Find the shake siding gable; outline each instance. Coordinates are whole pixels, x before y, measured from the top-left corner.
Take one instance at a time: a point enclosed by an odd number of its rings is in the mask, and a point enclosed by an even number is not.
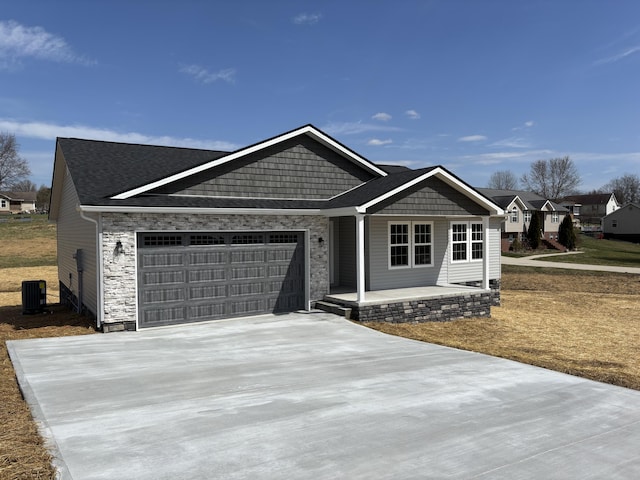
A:
[[[73,182],[69,174],[65,172],[64,176],[61,201],[57,219],[57,241],[58,275],[59,280],[78,298],[79,294],[78,273],[75,255],[78,249],[82,249],[83,277],[82,301],[86,308],[95,315],[97,314],[96,237],[96,225],[82,218],[76,207],[79,201]]]
[[[488,215],[488,211],[484,209],[465,195],[438,179],[432,177],[401,193],[369,208],[367,213],[374,213],[380,215],[422,215],[426,214],[437,215]]]
[[[353,188],[373,178],[373,174],[356,165],[335,152],[306,136],[301,136],[290,140],[179,181],[159,188],[153,192],[158,193],[203,196],[222,196],[252,198],[328,199]]]

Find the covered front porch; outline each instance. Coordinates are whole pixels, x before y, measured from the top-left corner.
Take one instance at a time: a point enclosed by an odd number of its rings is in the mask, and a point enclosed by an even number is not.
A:
[[[458,318],[488,317],[497,291],[476,286],[456,285],[447,285],[439,286],[433,285],[420,287],[367,291],[365,300],[358,301],[358,293],[349,288],[340,288],[332,289],[331,293],[324,297],[324,304],[336,305],[344,309],[350,319],[361,321],[378,321],[394,323],[407,322],[446,321]],[[323,308],[319,303],[318,307]]]

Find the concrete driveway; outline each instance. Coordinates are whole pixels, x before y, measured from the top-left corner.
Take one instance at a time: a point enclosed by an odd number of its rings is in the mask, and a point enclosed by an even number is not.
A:
[[[9,351],[24,392],[55,453],[63,479],[401,479],[640,479],[640,393],[501,359],[384,335],[328,314],[315,312],[261,317],[137,332],[9,342]]]

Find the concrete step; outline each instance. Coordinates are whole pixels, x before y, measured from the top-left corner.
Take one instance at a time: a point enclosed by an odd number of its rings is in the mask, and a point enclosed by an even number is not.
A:
[[[314,305],[315,308],[321,310],[346,318],[346,319],[350,319],[351,315],[351,308],[345,307],[337,304],[331,303],[323,300],[321,301],[316,301]]]

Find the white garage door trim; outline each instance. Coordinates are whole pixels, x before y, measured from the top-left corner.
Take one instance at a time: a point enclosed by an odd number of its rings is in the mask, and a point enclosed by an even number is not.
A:
[[[284,307],[284,311],[299,309],[309,309],[310,258],[309,247],[309,231],[301,229],[293,230],[227,230],[223,231],[165,230],[148,230],[136,231],[135,287],[136,291],[136,327],[145,329],[237,317],[270,313],[270,302],[279,302],[283,300],[279,294],[277,300],[267,287],[269,272],[256,283],[264,282],[265,288],[261,290],[251,287],[249,278],[241,278],[235,283],[226,280],[200,285],[220,289],[219,297],[205,298],[203,305],[198,306],[191,299],[196,288],[191,288],[186,278],[200,270],[192,264],[193,252],[213,254],[224,252],[228,262],[226,275],[230,276],[232,262],[238,267],[244,267],[247,271],[252,268],[251,263],[243,263],[243,258],[255,261],[267,271],[283,266],[282,262],[270,268],[269,261],[277,261],[274,256],[281,256],[284,252],[270,247],[280,244],[292,244],[286,240],[287,235],[293,234],[297,236],[297,244],[304,242],[297,254],[288,249],[294,260],[297,255],[303,255],[293,265],[300,268],[296,284],[304,277],[304,284],[300,290],[298,299],[292,299],[294,308],[289,305]],[[144,285],[142,275],[151,274],[153,267],[141,263],[153,257],[145,257],[145,252],[160,254],[158,258],[183,255],[184,259],[181,264],[177,259],[175,267],[162,266],[156,272],[167,271],[183,281],[176,283],[176,292],[184,287],[185,293],[171,299],[171,288],[161,287],[155,291]],[[152,316],[153,300],[145,305],[142,295],[157,295],[159,290],[163,298],[158,305],[165,301],[168,313],[174,300],[177,313],[183,307],[182,318],[173,318],[164,322],[160,320],[154,325],[142,316],[147,312]],[[152,239],[146,246],[141,243],[146,236],[148,241],[153,236],[173,236],[181,238],[176,244],[155,245]],[[192,243],[196,237],[208,238],[208,242],[197,244]],[[197,320],[197,312],[200,307],[206,312]],[[218,244],[218,237],[211,243],[213,235],[224,239],[224,243]],[[163,309],[160,305],[154,313],[158,313]],[[233,267],[233,278],[238,269]],[[255,244],[261,237],[263,242]],[[231,295],[234,288],[237,295]]]

